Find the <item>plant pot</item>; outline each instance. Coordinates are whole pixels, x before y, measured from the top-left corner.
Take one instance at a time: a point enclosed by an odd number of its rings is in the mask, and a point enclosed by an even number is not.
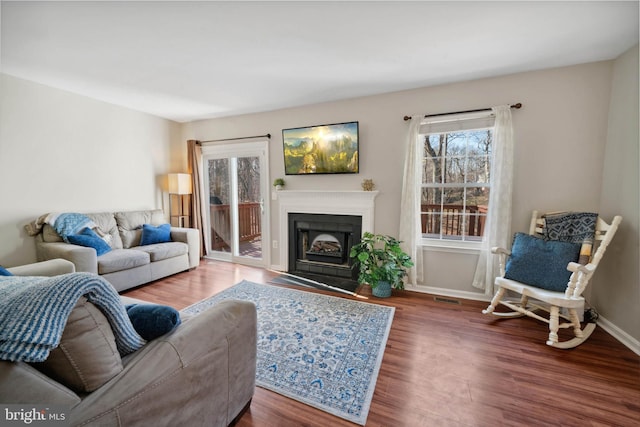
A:
[[[276,185],[275,187],[276,191],[278,191],[282,190],[283,186],[281,185]]]
[[[375,287],[372,287],[372,294],[377,297],[384,298],[390,297],[391,295],[392,288],[390,283],[385,281],[379,281]]]

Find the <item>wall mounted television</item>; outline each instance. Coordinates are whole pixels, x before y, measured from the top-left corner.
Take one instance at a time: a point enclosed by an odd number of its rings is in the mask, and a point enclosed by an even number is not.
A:
[[[285,175],[330,174],[352,174],[359,173],[359,126],[357,121],[287,129],[283,129],[283,146],[285,169]]]

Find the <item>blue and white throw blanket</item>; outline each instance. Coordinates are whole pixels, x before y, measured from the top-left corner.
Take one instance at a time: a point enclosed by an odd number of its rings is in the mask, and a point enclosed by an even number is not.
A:
[[[58,234],[64,241],[68,243],[68,236],[77,234],[85,228],[93,228],[97,226],[90,218],[83,214],[77,213],[49,213],[42,215],[34,221],[26,225],[25,228],[29,235],[34,236],[40,232],[45,224],[49,224]]]
[[[91,273],[72,273],[64,275],[51,277],[0,276],[0,359],[11,361],[40,362],[46,360],[50,351],[59,345],[64,328],[71,311],[82,296],[101,309],[109,321],[115,337],[117,347],[121,355],[131,353],[144,345],[145,341],[134,329],[117,292],[107,280]]]
[[[57,215],[53,221],[52,226],[65,242],[68,242],[68,236],[77,234],[82,230],[87,227],[91,228],[95,227],[95,223],[85,215],[77,213],[62,213]]]

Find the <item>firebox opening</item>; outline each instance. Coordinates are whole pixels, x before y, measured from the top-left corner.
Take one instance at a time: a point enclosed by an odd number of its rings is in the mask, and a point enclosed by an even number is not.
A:
[[[330,234],[321,234],[314,238],[308,250],[306,251],[307,259],[312,261],[327,262],[331,263],[342,264],[344,260],[342,248],[342,245],[336,237]]]

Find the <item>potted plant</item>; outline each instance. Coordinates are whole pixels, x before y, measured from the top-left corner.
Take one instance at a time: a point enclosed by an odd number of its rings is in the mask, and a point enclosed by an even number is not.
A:
[[[274,180],[273,185],[276,189],[277,190],[281,190],[283,186],[284,188],[285,183],[284,179],[280,178],[278,178]]]
[[[407,274],[407,269],[414,265],[409,255],[402,251],[398,240],[390,236],[365,232],[360,242],[352,247],[350,251],[350,257],[354,259],[355,263],[359,268],[358,282],[370,285],[374,296],[387,297],[391,295],[391,289],[404,289],[404,278]]]

